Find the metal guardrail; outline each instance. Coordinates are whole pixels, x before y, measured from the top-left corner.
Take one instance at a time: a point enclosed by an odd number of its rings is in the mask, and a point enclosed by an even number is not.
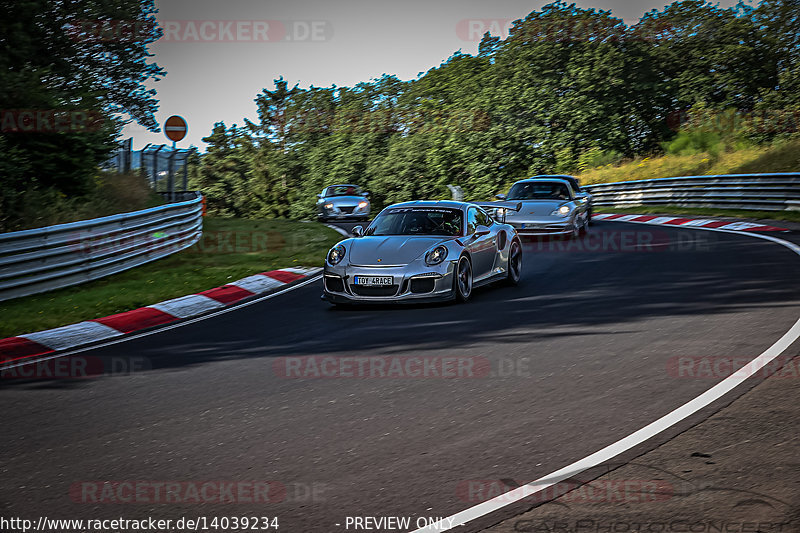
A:
[[[0,301],[65,287],[108,276],[169,255],[193,245],[202,236],[202,195],[196,191],[189,200],[133,212],[47,227],[0,234]]]
[[[779,210],[800,210],[800,173],[776,173],[772,174],[743,174],[678,177],[596,184],[582,187],[592,194],[594,206],[628,207],[646,205],[676,205],[680,206],[778,211]]]

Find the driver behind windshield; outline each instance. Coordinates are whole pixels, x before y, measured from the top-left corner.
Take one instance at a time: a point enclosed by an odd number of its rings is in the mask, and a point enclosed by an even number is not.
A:
[[[507,198],[509,200],[535,200],[539,199],[544,200],[568,200],[570,196],[566,185],[561,183],[545,183],[519,183],[513,186]]]
[[[419,210],[397,209],[389,211],[378,216],[366,231],[365,235],[379,236],[392,235],[427,235],[460,236],[462,217],[460,211],[447,209],[431,210]]]

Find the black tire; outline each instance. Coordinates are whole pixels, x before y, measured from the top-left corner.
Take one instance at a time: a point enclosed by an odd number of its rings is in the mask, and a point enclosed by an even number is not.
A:
[[[587,226],[590,226],[594,224],[592,220],[592,213],[593,215],[592,209],[589,209],[587,220]]]
[[[582,225],[578,225],[580,221],[576,218],[574,227],[573,228],[572,233],[569,234],[568,238],[574,240],[580,238],[583,232],[582,227]]]
[[[454,288],[453,288],[457,301],[462,303],[468,301],[471,295],[473,286],[473,278],[472,274],[471,263],[469,259],[466,255],[462,255],[455,267],[454,272]]]
[[[513,240],[509,248],[509,255],[506,284],[513,286],[517,286],[521,278],[522,262],[522,248],[520,242],[517,240]]]

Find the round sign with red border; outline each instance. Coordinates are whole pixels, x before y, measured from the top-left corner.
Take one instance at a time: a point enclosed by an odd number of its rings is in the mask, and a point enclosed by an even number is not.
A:
[[[185,137],[188,130],[188,126],[186,120],[179,116],[173,115],[166,120],[164,126],[164,131],[167,138],[175,142],[179,142]]]

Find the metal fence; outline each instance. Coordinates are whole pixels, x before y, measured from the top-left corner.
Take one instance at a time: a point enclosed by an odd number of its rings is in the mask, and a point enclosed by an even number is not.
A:
[[[592,194],[594,206],[629,207],[647,205],[674,205],[690,207],[722,208],[777,211],[782,210],[800,210],[800,173],[777,173],[773,174],[743,174],[676,177],[610,183],[584,186]]]
[[[166,256],[189,247],[199,240],[202,233],[202,194],[196,192],[182,194],[190,196],[188,200],[139,211],[35,229],[0,234],[0,301],[78,284],[123,271]]]
[[[132,139],[128,139],[121,142],[119,147],[111,158],[106,161],[103,167],[107,169],[113,169],[119,172],[127,172],[138,169],[147,176],[152,189],[157,192],[165,192],[174,191],[178,188],[188,190],[188,161],[191,155],[197,150],[193,147],[188,149],[174,149],[169,145],[165,144],[157,145],[149,144],[140,150],[132,150]]]

